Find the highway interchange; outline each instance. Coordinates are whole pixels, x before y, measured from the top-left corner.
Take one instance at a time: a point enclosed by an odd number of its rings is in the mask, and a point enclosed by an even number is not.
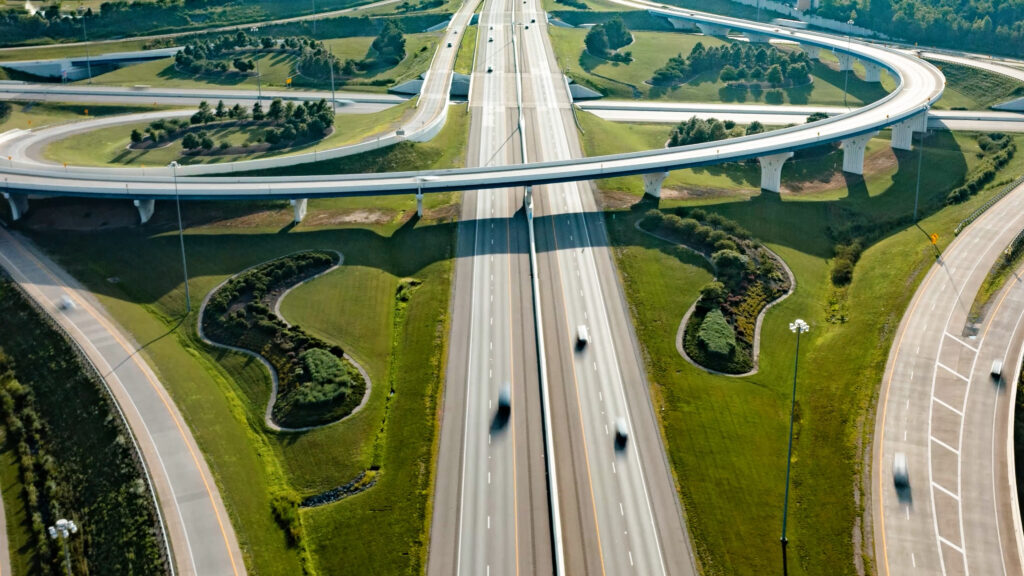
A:
[[[697,568],[650,400],[642,361],[591,184],[581,177],[644,173],[760,155],[855,136],[917,116],[941,95],[941,74],[907,54],[858,43],[856,53],[885,63],[902,77],[900,85],[886,100],[809,127],[707,146],[583,160],[568,95],[547,36],[545,15],[538,0],[484,0],[471,93],[470,169],[431,173],[290,179],[180,178],[182,197],[289,197],[466,189],[459,232],[452,325],[428,571],[433,574],[581,573],[593,574],[697,574]],[[963,334],[967,306],[995,258],[1024,225],[1024,189],[1018,189],[964,231],[937,262],[911,304],[896,337],[880,399],[874,468],[877,560],[886,573],[1020,574],[1020,519],[1009,512],[1011,462],[1004,443],[1012,433],[1008,380],[992,383],[987,374],[992,359],[1003,358],[1008,379],[1019,370],[1024,296],[1020,282],[1011,282],[974,336]],[[32,255],[5,231],[0,238],[0,263],[42,304],[55,302],[62,290],[73,290],[83,309],[59,319],[80,343],[111,342],[109,350],[94,349],[95,363],[139,372],[118,376],[126,389],[148,385],[149,392],[127,390],[126,400],[137,405],[143,393],[167,397],[143,362],[121,363],[134,350],[96,305],[40,255]],[[209,507],[167,522],[179,567],[193,564],[195,574],[239,574],[246,570],[202,458],[190,479],[154,478],[164,513],[195,506],[196,478],[207,484]],[[7,190],[139,198],[168,198],[172,183],[165,174],[76,168],[65,174],[50,174],[34,164],[27,139],[4,171]],[[454,52],[442,42],[408,131],[428,134],[443,125]],[[913,498],[898,498],[891,481],[891,460],[897,450],[910,455]],[[446,34],[462,35],[476,5],[464,3]],[[614,421],[624,417],[631,438],[623,451],[614,448]],[[513,406],[507,422],[497,412],[499,390],[509,383]],[[547,487],[549,441],[558,465],[557,497]],[[532,188],[537,218],[529,225],[523,206],[525,186]],[[527,229],[536,226],[537,270],[531,270]],[[589,327],[590,344],[578,349],[574,338],[579,324]],[[192,438],[184,432],[167,450],[192,450]],[[166,415],[141,413],[138,422],[181,417],[169,406]],[[534,316],[532,277],[537,278],[541,310]],[[797,40],[828,43],[828,37],[801,32]],[[345,95],[359,106],[386,106],[387,100],[360,102],[359,96]],[[713,17],[739,28],[760,29],[764,26]],[[551,396],[544,398],[539,364],[544,366]],[[127,91],[105,96],[120,102],[138,97]],[[1004,116],[947,121],[1006,122]],[[626,6],[650,8],[653,4],[615,0]],[[218,520],[222,538],[211,532],[210,519]],[[681,18],[694,16],[690,11],[665,9]],[[544,407],[550,410],[550,430],[544,431]],[[539,357],[536,336],[546,343]]]

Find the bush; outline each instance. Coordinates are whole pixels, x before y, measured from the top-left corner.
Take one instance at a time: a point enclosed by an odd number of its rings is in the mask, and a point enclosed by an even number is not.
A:
[[[703,307],[710,309],[717,308],[723,304],[728,296],[728,292],[723,283],[717,281],[713,281],[704,285],[701,290],[700,303]]]
[[[298,512],[298,508],[300,500],[296,495],[290,492],[279,492],[273,496],[271,501],[272,513],[276,522],[285,532],[288,538],[289,545],[294,546],[298,546],[302,540],[302,528]]]
[[[701,324],[698,334],[699,343],[710,353],[722,357],[727,357],[732,354],[736,346],[735,332],[726,320],[720,308],[716,308],[708,312]]]
[[[833,284],[837,286],[844,286],[849,284],[852,280],[854,268],[854,263],[845,257],[835,259],[831,273],[831,279]]]

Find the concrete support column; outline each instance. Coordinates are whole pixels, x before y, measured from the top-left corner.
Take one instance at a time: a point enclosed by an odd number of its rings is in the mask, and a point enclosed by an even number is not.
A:
[[[855,174],[863,174],[864,155],[867,144],[878,132],[871,132],[866,134],[843,140],[842,139],[843,159],[843,171]]]
[[[881,82],[881,76],[882,68],[876,64],[862,60],[861,63],[865,69],[865,76],[864,80],[868,82]]]
[[[927,109],[910,119],[913,131],[916,132],[927,132],[928,128],[928,111]]]
[[[891,127],[891,148],[898,150],[911,150],[912,146],[914,119],[910,118],[902,121],[896,124]]]
[[[760,34],[753,32],[746,32],[745,35],[750,43],[769,43],[770,39],[770,36]]]
[[[845,71],[853,69],[853,65],[856,60],[854,56],[848,54],[840,53],[834,53],[839,62],[839,71]]]
[[[782,153],[759,157],[758,160],[761,167],[761,189],[777,193],[779,193],[781,188],[781,171],[785,161],[793,156],[794,152],[786,152]]]
[[[417,215],[419,218],[423,218],[423,212],[424,196],[421,191],[416,194],[417,208]]]
[[[293,206],[294,214],[293,222],[297,224],[302,222],[306,215],[307,209],[308,199],[303,198],[301,199],[294,199],[290,200],[290,204]]]
[[[155,208],[155,200],[151,199],[137,199],[132,202],[137,209],[140,217],[141,224],[146,224],[153,216]]]
[[[723,26],[712,24],[699,22],[695,24],[699,30],[706,36],[713,36],[724,37],[728,35],[729,29]]]
[[[661,198],[661,187],[669,172],[665,172],[656,172],[643,174],[644,186],[645,194],[657,198]]]
[[[696,27],[695,23],[691,21],[676,18],[668,17],[667,20],[672,25],[674,30],[682,30],[691,31],[695,29]]]
[[[812,60],[818,60],[820,55],[821,48],[819,46],[809,45],[801,45],[801,49],[805,52],[808,58]]]
[[[8,201],[13,220],[17,221],[23,217],[29,208],[27,195],[13,192],[4,192],[3,194],[4,198]]]

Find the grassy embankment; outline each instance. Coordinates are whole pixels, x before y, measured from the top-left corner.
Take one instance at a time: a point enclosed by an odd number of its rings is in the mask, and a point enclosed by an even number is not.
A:
[[[991,106],[1015,97],[1024,96],[1024,83],[1011,78],[984,70],[942,61],[931,62],[941,69],[947,80],[947,84],[942,97],[934,106],[938,109],[965,108],[969,110],[984,110]]]
[[[414,110],[412,101],[378,112],[366,114],[340,114],[336,116],[333,132],[322,140],[301,145],[246,154],[184,155],[180,137],[159,148],[133,150],[129,149],[131,130],[138,129],[141,133],[150,122],[127,123],[76,134],[49,144],[42,153],[49,160],[78,165],[108,165],[163,166],[175,160],[182,164],[197,164],[229,162],[311,152],[356,143],[373,135],[394,130]],[[218,127],[211,125],[207,132],[217,146],[221,142],[227,142],[233,146],[256,142],[263,139],[268,128],[260,126],[234,127]]]
[[[983,202],[991,192],[984,192],[960,206],[940,209],[945,196],[978,161],[973,137],[939,131],[929,138],[921,184],[923,215],[920,228],[898,224],[866,249],[843,296],[846,322],[828,323],[838,294],[829,279],[834,234],[856,223],[876,223],[884,232],[886,223],[911,214],[918,153],[900,153],[894,165],[879,167],[865,178],[843,177],[835,189],[797,196],[754,192],[752,197],[661,201],[662,208],[696,204],[738,222],[786,260],[797,278],[797,292],[768,313],[763,331],[759,374],[741,379],[714,376],[691,366],[675,350],[675,337],[681,317],[710,277],[705,267],[687,252],[635,231],[632,223],[656,203],[618,192],[605,196],[619,208],[608,208],[608,224],[638,335],[644,350],[654,400],[698,554],[707,574],[765,574],[777,568],[794,340],[786,325],[799,316],[813,327],[802,341],[790,521],[790,570],[795,574],[855,574],[854,555],[873,556],[873,548],[864,543],[864,460],[871,438],[877,390],[894,332],[912,293],[936,257],[926,233],[938,232],[940,249],[949,243],[955,223]],[[991,190],[1024,171],[1024,157],[1017,157],[997,178]],[[801,172],[800,162],[789,161],[782,180],[792,182]],[[585,143],[590,154],[593,143],[589,129]]]
[[[467,74],[471,74],[477,42],[478,28],[477,24],[467,27],[464,35],[458,45],[458,52],[454,68],[455,73]]]
[[[93,80],[93,84],[124,86],[144,85],[185,88],[225,88],[258,90],[261,80],[263,89],[283,89],[287,87],[286,79],[296,74],[295,65],[297,59],[294,55],[275,53],[260,53],[253,56],[253,60],[258,62],[261,78],[234,74],[198,76],[176,70],[173,59],[156,60],[126,67],[96,76]],[[388,80],[392,84],[412,79],[428,69],[441,33],[428,33],[406,34],[406,57],[393,67],[374,68],[356,77],[358,84],[343,85],[339,82],[337,86],[339,90],[350,90],[384,92],[388,86],[372,86],[371,82]],[[361,60],[366,57],[374,37],[349,37],[324,40],[325,45],[342,61],[349,59]],[[330,82],[320,85],[303,87],[330,89]]]
[[[146,482],[144,470],[124,424],[98,373],[80,358],[75,348],[41,311],[24,296],[5,275],[0,279],[0,381],[5,394],[3,443],[0,447],[0,472],[6,515],[6,530],[13,569],[19,574],[62,572],[63,555],[42,529],[54,522],[55,516],[75,519],[86,538],[72,541],[69,550],[74,573],[99,572],[106,574],[158,574],[170,572],[153,497]],[[24,423],[21,434],[9,427],[14,419]],[[43,515],[38,526],[29,514],[34,512]]]
[[[454,194],[428,196],[426,219],[410,218],[416,202],[410,197],[311,200],[307,222],[285,234],[292,212],[283,204],[247,205],[207,203],[183,205],[194,311],[203,296],[223,279],[252,264],[301,249],[335,249],[346,255],[342,268],[297,289],[284,300],[281,311],[292,322],[329,341],[339,343],[368,370],[372,383],[370,398],[364,409],[342,422],[305,434],[275,435],[262,428],[270,381],[260,365],[247,357],[209,348],[196,341],[194,317],[179,325],[184,299],[172,210],[158,206],[155,219],[145,227],[86,233],[29,231],[32,236],[96,293],[109,312],[140,342],[148,343],[143,353],[156,370],[192,428],[218,482],[243,547],[250,573],[291,575],[301,573],[302,555],[307,552],[319,574],[420,573],[425,564],[434,439],[452,266]],[[301,511],[305,551],[290,546],[271,514],[270,497],[281,492],[307,496],[344,484],[362,472],[377,469],[375,487],[335,504]],[[347,158],[347,162],[377,166],[398,163],[407,169],[456,166],[464,149],[469,117],[464,108],[452,109],[448,126],[433,142],[379,152],[371,162]],[[396,290],[406,277],[423,281],[403,307],[396,304]]]
[[[717,78],[717,73],[704,73],[681,85],[672,88],[653,86],[648,83],[655,71],[665,65],[668,58],[677,54],[688,55],[695,44],[700,41],[706,46],[718,46],[727,42],[718,38],[672,32],[633,31],[634,43],[619,50],[631,51],[635,61],[629,64],[615,63],[594,57],[583,50],[587,29],[570,29],[551,27],[549,31],[560,67],[568,70],[569,75],[578,82],[598,90],[613,98],[632,99],[636,93],[644,98],[691,102],[764,103],[764,91],[756,98],[752,92],[742,92],[728,87]],[[834,58],[829,66],[829,56],[822,51],[822,61],[814,63],[812,70],[813,84],[806,86],[782,89],[785,104],[842,106],[845,73],[836,71]],[[883,74],[883,84],[863,82],[863,71],[858,64],[849,76],[849,106],[858,106],[883,96],[896,85],[887,74]]]
[[[151,107],[79,103],[23,102],[16,101],[11,103],[11,111],[9,115],[0,121],[0,133],[14,129],[33,129],[63,123],[99,117],[151,111],[165,109],[165,107],[155,106]]]

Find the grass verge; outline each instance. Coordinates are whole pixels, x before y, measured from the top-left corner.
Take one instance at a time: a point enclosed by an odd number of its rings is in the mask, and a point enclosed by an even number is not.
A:
[[[142,106],[127,106],[103,104],[74,103],[33,102],[11,101],[11,113],[0,123],[0,133],[14,129],[35,129],[52,125],[98,117],[145,112],[167,109],[167,107],[157,106],[146,107]]]
[[[984,110],[991,106],[1015,97],[1024,96],[1024,83],[1011,78],[984,70],[942,61],[930,62],[940,68],[947,82],[942,98],[934,105],[938,109],[963,108],[970,110]]]
[[[698,258],[635,230],[634,223],[655,202],[607,194],[606,221],[644,355],[652,393],[698,556],[706,574],[759,574],[777,570],[778,545],[776,527],[780,526],[794,342],[786,323],[800,316],[813,327],[802,339],[790,517],[790,569],[792,574],[816,574],[826,565],[830,574],[856,574],[855,559],[871,564],[870,527],[861,523],[865,505],[865,456],[869,451],[878,388],[893,336],[907,303],[935,257],[927,233],[938,232],[941,248],[950,242],[955,224],[984,201],[996,185],[962,205],[941,209],[946,193],[962,178],[973,155],[969,136],[938,133],[926,152],[922,200],[925,216],[918,227],[896,227],[865,249],[847,292],[849,313],[845,322],[830,322],[832,235],[854,221],[892,222],[912,211],[916,162],[903,159],[889,177],[800,200],[763,192],[743,199],[661,200],[663,210],[698,203],[706,210],[739,222],[784,259],[797,277],[796,293],[768,312],[763,328],[759,374],[741,379],[714,376],[691,366],[675,351],[675,337],[681,317],[711,276]],[[1004,181],[1024,170],[1024,162],[1016,159],[996,180]]]
[[[454,67],[454,72],[462,74],[471,74],[474,61],[474,56],[478,31],[478,25],[473,25],[467,27],[463,36],[458,46],[458,51]]]

